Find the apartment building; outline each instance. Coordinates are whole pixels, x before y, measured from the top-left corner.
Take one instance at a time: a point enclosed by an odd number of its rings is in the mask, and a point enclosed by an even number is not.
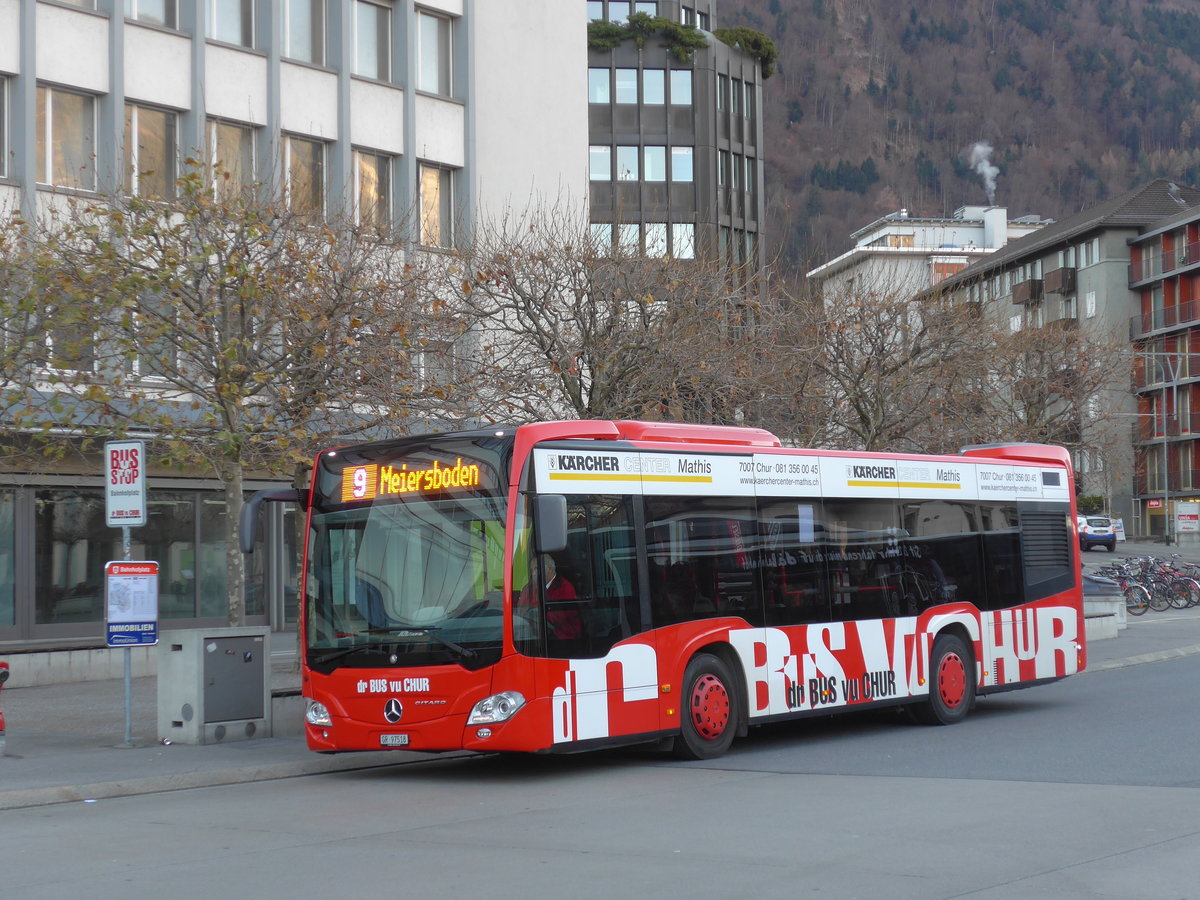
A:
[[[102,197],[114,190],[168,197],[188,157],[219,162],[237,183],[264,186],[295,208],[319,217],[346,214],[401,229],[416,246],[435,252],[469,239],[473,224],[529,204],[553,201],[586,207],[588,182],[587,72],[583,62],[584,6],[555,0],[495,0],[14,0],[0,0],[0,214],[43,212],[68,197]],[[120,531],[106,527],[99,459],[0,473],[0,649],[92,647],[103,641],[102,566],[120,557]],[[147,503],[154,528],[134,529],[133,557],[160,560],[160,612],[164,626],[222,624],[226,607],[219,484],[151,471]],[[248,623],[285,628],[296,616],[294,513],[276,508],[266,530],[266,551],[254,554],[247,597]]]
[[[1193,317],[1191,245],[1200,238],[1195,224],[1200,218],[1200,190],[1159,178],[1060,221],[1049,224],[991,254],[944,281],[942,287],[1009,323],[1010,329],[1082,328],[1114,348],[1128,346],[1142,357],[1131,386],[1127,354],[1114,353],[1111,383],[1077,412],[1077,435],[1084,449],[1076,453],[1075,465],[1080,493],[1104,496],[1110,513],[1123,519],[1132,537],[1164,534],[1164,487],[1200,498],[1200,490],[1192,492],[1189,343]]]
[[[765,204],[763,173],[762,69],[757,59],[737,46],[729,46],[712,36],[718,25],[716,0],[586,0],[587,20],[625,23],[630,14],[643,13],[697,28],[709,40],[684,60],[658,37],[649,37],[641,48],[631,39],[611,49],[588,49],[588,95],[590,214],[594,238],[599,242],[680,259],[701,258],[756,272],[765,265]]]
[[[1004,207],[962,206],[950,218],[913,216],[906,208],[885,216],[851,234],[854,247],[809,272],[806,277],[819,286],[825,303],[836,302],[838,297],[856,293],[881,296],[912,296],[929,289],[1013,241],[1030,234],[1047,224],[1037,216],[1025,216],[1010,220]]]
[[[1135,348],[1133,382],[1136,405],[1134,504],[1135,514],[1145,523],[1148,533],[1195,541],[1200,533],[1200,505],[1200,486],[1200,255],[1200,209],[1190,208],[1162,220],[1130,241],[1129,288],[1135,299],[1129,330]]]

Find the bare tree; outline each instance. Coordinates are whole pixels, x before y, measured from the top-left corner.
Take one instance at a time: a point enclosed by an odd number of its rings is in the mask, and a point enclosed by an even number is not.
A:
[[[165,202],[113,196],[50,222],[39,234],[40,263],[49,276],[41,290],[49,305],[74,313],[92,331],[94,353],[61,381],[90,430],[115,434],[134,429],[152,434],[152,451],[164,464],[217,477],[224,486],[230,624],[243,623],[243,560],[237,545],[245,475],[283,475],[305,465],[322,444],[403,429],[421,389],[411,369],[417,337],[437,332],[439,319],[402,246],[381,233],[345,222],[321,225],[244,191],[214,194],[198,168],[180,180],[178,199]]]
[[[802,326],[818,334],[820,348],[816,363],[831,425],[825,437],[840,446],[866,450],[927,450],[942,445],[935,423],[943,419],[963,377],[962,364],[969,359],[978,331],[977,317],[965,306],[864,291],[848,292],[828,303],[806,307],[811,318]]]
[[[747,401],[753,399],[756,322],[742,290],[725,269],[699,260],[649,256],[631,248],[597,244],[579,218],[550,209],[518,222],[500,222],[477,231],[473,245],[442,264],[448,302],[462,318],[475,323],[477,369],[471,380],[485,416],[523,420],[566,417],[597,418],[686,418],[696,421],[733,422],[744,416]]]

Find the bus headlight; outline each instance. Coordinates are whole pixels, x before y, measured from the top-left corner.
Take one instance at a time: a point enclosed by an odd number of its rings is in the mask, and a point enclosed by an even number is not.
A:
[[[327,727],[332,725],[331,717],[329,711],[323,704],[316,701],[310,701],[306,711],[305,718],[306,722],[313,725]]]
[[[526,701],[521,693],[514,691],[506,691],[488,697],[475,704],[468,718],[468,725],[492,724],[506,721],[510,718],[524,706]]]

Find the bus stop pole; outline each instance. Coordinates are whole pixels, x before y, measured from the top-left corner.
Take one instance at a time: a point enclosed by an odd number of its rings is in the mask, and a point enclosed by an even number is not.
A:
[[[124,742],[122,747],[133,747],[132,728],[132,680],[131,647],[127,645],[124,649]],[[122,526],[122,558],[126,561],[131,561],[131,526]]]

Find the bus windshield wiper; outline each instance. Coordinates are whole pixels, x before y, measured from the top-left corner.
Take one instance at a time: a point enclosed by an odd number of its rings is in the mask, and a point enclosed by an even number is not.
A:
[[[399,626],[373,627],[367,629],[367,634],[391,634],[401,636],[418,635],[426,637],[450,650],[459,658],[470,661],[477,657],[476,651],[464,647],[436,633],[440,630],[437,626],[423,626],[397,625]]]
[[[365,650],[369,650],[380,652],[380,648],[376,645],[368,644],[359,644],[353,646],[334,649],[323,655],[316,657],[312,660],[312,664],[319,665],[328,664],[358,651]]]

